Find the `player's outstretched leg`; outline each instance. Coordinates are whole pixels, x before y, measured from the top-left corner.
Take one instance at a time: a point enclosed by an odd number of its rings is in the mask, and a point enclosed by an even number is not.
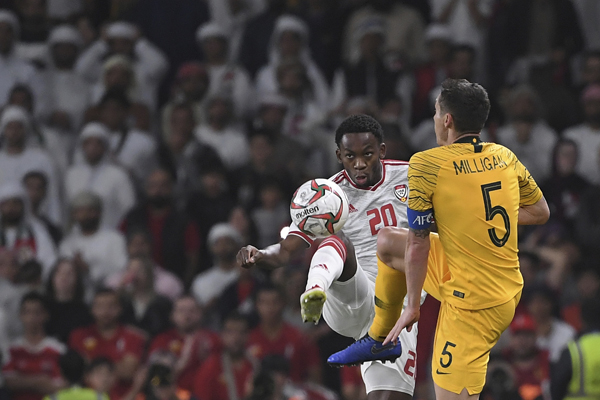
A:
[[[401,313],[403,301],[407,293],[406,280],[404,273],[404,256],[407,234],[407,229],[387,227],[378,232],[377,249],[378,272],[375,284],[375,317],[367,336],[328,358],[328,363],[335,366],[354,365],[373,360],[393,361],[401,355],[402,349],[400,341],[396,344],[392,343],[383,346],[382,343],[394,326]]]
[[[330,236],[321,243],[312,257],[307,281],[306,290],[301,296],[300,300],[301,306],[301,315],[304,322],[312,322],[317,324],[322,314],[323,306],[326,300],[326,292],[334,281],[336,281],[342,274],[347,256],[347,248],[343,241],[337,236]]]

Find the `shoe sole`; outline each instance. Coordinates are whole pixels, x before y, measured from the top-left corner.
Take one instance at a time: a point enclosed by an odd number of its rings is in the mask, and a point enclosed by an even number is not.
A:
[[[323,306],[326,300],[326,295],[324,291],[319,290],[315,290],[312,292],[308,293],[302,298],[301,303],[301,312],[302,318],[304,323],[313,322],[316,326],[321,318]]]
[[[393,363],[401,356],[390,356],[383,359],[371,360],[354,363],[346,363],[348,364],[336,363],[328,362],[328,365],[335,368],[350,367],[355,366],[359,366],[366,362],[379,361],[383,363],[384,364],[388,362]]]

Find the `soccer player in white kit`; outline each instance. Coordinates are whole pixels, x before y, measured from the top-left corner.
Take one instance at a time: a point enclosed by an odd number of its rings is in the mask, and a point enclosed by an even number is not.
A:
[[[301,296],[302,316],[305,322],[317,322],[322,314],[328,325],[339,334],[358,340],[366,336],[375,314],[375,282],[378,270],[376,254],[377,234],[384,226],[408,227],[406,202],[408,198],[407,162],[386,160],[382,128],[376,120],[366,115],[353,115],[344,120],[336,130],[337,158],[345,169],[330,178],[343,189],[349,199],[349,215],[341,233],[327,238],[320,244],[311,261],[305,293]],[[376,361],[361,364],[361,370],[369,400],[401,400],[412,399],[415,383],[417,329],[413,328],[411,332],[401,331],[402,354],[391,363]],[[238,251],[238,263],[247,268],[255,265],[271,269],[283,266],[293,257],[313,244],[314,239],[293,225],[284,241],[261,250],[253,246],[247,246]],[[393,347],[377,349],[373,353],[379,355]]]

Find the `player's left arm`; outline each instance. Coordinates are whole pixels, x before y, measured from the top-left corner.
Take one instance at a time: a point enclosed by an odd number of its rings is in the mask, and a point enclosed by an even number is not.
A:
[[[522,205],[519,207],[518,220],[518,225],[540,225],[546,223],[548,220],[550,215],[550,211],[547,203],[543,195],[537,202],[531,205]]]

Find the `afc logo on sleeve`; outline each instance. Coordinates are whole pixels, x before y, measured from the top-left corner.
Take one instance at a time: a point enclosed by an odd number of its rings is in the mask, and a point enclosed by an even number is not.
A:
[[[394,186],[394,193],[397,198],[402,202],[405,203],[407,199],[408,190],[407,185],[403,184],[399,185]]]

